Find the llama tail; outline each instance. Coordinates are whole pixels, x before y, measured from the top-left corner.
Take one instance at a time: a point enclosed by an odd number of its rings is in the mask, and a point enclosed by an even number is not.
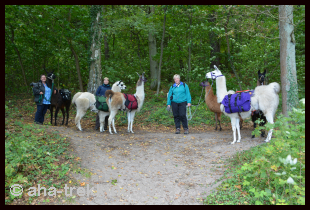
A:
[[[82,93],[83,92],[77,92],[74,96],[72,100],[72,104],[75,104],[76,100]]]
[[[115,92],[111,90],[107,90],[105,93],[105,95],[108,99],[109,98],[113,97],[114,93]]]
[[[277,93],[278,94],[279,93],[281,89],[280,90],[280,85],[278,83],[274,82],[273,82],[269,84],[270,87],[271,85],[274,90],[276,94]]]

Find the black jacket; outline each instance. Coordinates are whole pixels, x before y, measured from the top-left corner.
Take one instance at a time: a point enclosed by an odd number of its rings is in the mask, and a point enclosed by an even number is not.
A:
[[[33,93],[35,97],[35,103],[38,105],[42,105],[43,103],[43,99],[44,95],[43,95],[45,92],[45,88],[41,80],[36,84],[38,85],[33,86]],[[43,93],[41,96],[40,92],[44,92]],[[41,97],[41,101],[40,99]],[[40,104],[39,102],[40,100]]]

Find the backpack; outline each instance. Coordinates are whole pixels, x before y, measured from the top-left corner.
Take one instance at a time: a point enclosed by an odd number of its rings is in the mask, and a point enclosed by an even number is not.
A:
[[[63,100],[66,101],[71,101],[71,92],[67,89],[60,89],[59,92],[61,95]]]
[[[125,106],[129,109],[130,109],[130,111],[134,109],[137,109],[138,107],[138,105],[136,97],[132,94],[127,94],[123,93],[124,96],[126,100],[125,102]]]
[[[101,111],[108,112],[109,112],[109,108],[106,102],[106,97],[104,96],[95,96],[96,100],[96,108]]]
[[[226,95],[222,101],[222,105],[223,104],[225,108],[225,112],[228,113],[245,112],[250,110],[251,108],[251,96],[252,96],[254,91],[248,91],[246,92],[239,92],[234,94],[230,94]]]

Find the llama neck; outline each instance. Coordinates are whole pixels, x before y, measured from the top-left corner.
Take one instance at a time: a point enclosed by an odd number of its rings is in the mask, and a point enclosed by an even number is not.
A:
[[[111,90],[114,92],[121,92],[121,90],[119,86],[115,85],[113,85]]]
[[[209,99],[214,97],[214,95],[213,90],[210,85],[208,86],[206,86],[205,89],[206,98],[209,102]],[[211,90],[209,89],[211,88]]]
[[[225,76],[220,76],[222,77],[217,77],[216,80],[216,86],[217,102],[220,103],[221,103],[223,99],[227,93],[226,80]]]
[[[136,94],[138,97],[140,101],[138,107],[139,105],[139,111],[142,106],[144,102],[145,95],[144,90],[144,83],[143,81],[141,85],[136,87]]]

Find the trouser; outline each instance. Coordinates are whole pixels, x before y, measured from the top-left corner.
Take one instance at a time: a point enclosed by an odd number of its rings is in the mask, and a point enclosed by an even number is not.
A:
[[[183,129],[188,129],[188,124],[186,116],[186,108],[187,102],[178,103],[172,102],[171,103],[172,109],[174,117],[174,120],[176,128],[180,128],[180,120],[182,123]]]
[[[96,123],[95,128],[96,130],[100,128],[99,114],[97,113],[96,119]],[[107,128],[109,115],[105,117],[104,127],[105,131]]]
[[[37,105],[37,111],[35,115],[35,122],[43,123],[44,121],[44,115],[46,114],[48,107],[49,109],[50,104],[44,104],[40,105]]]

